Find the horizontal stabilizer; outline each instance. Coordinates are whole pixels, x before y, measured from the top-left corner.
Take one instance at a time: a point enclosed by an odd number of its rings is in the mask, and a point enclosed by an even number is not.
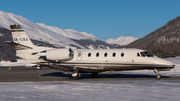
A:
[[[10,41],[5,41],[5,43],[13,47],[17,50],[24,50],[28,49],[32,49],[34,48],[30,47],[20,44]]]

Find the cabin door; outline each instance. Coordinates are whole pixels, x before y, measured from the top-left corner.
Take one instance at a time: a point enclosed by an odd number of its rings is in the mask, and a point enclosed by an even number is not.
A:
[[[83,52],[81,51],[77,51],[77,60],[79,61],[83,60],[82,59]]]

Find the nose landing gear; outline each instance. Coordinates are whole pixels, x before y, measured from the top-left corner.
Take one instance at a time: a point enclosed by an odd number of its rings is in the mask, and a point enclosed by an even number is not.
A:
[[[156,69],[154,69],[154,73],[158,75],[156,75],[156,79],[159,79],[157,80],[161,79],[161,75],[160,75],[158,70]]]

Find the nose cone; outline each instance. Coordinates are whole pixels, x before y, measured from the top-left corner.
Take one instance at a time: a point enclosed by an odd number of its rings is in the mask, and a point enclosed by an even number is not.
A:
[[[154,63],[163,67],[167,68],[171,68],[171,69],[175,67],[175,64],[172,62],[165,60],[166,59],[156,58],[158,59],[154,59]]]
[[[176,67],[174,66],[176,65],[172,62],[166,60],[166,65],[172,68]]]

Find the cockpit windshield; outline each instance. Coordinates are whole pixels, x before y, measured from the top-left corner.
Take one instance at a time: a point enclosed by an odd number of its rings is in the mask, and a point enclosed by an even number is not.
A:
[[[140,52],[142,57],[146,57],[145,56],[149,57],[153,57],[155,56],[151,53],[147,51],[142,51],[144,52]]]
[[[144,57],[146,56],[144,52],[140,52],[141,56]]]
[[[155,56],[151,53],[147,51],[144,51],[144,53],[145,53],[147,57],[152,57]]]

